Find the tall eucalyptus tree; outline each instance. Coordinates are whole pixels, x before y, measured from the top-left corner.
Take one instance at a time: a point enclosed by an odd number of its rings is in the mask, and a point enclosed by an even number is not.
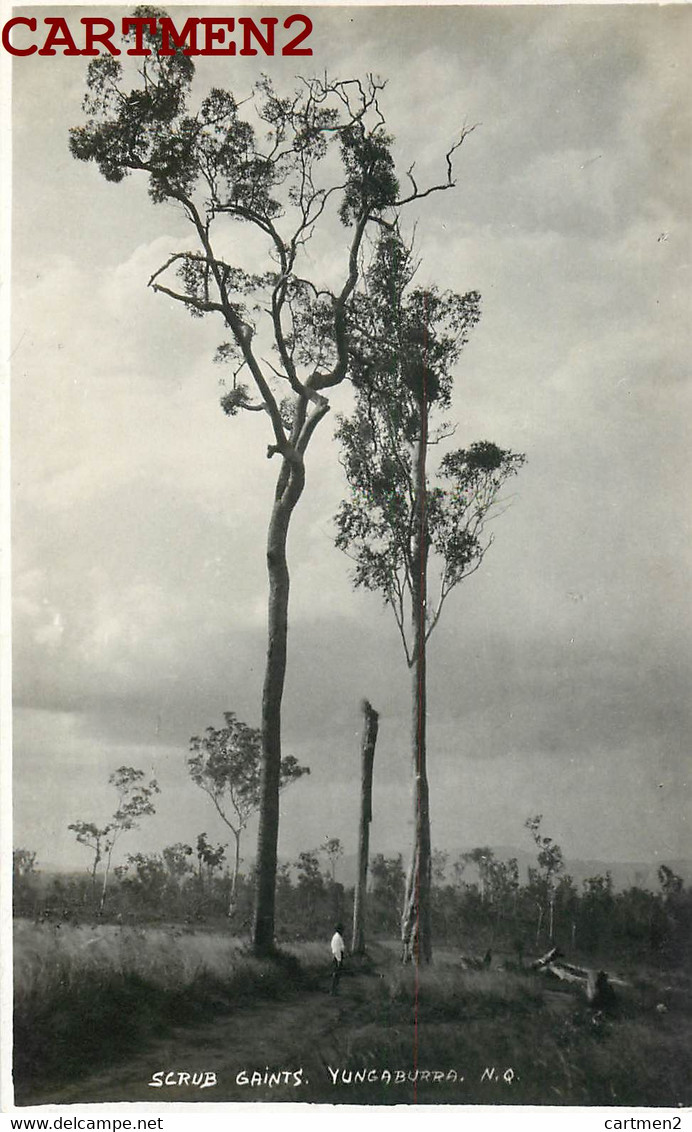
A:
[[[281,752],[281,710],[287,659],[289,576],[286,548],[290,521],[306,484],[306,453],[316,429],[330,409],[329,392],[347,378],[349,366],[349,312],[359,287],[361,251],[370,231],[394,223],[406,205],[454,185],[453,158],[467,131],[447,150],[440,182],[421,188],[409,170],[407,190],[401,191],[380,101],[385,84],[372,76],[334,80],[324,76],[300,81],[296,89],[280,95],[266,77],[257,82],[249,99],[215,87],[200,99],[193,92],[194,62],[181,46],[161,54],[160,12],[137,8],[138,34],[151,54],[134,62],[106,56],[95,58],[88,65],[84,123],[71,130],[70,147],[76,159],[95,162],[106,180],[117,183],[132,172],[147,177],[153,203],[176,203],[189,222],[194,247],[173,252],[148,280],[154,291],[182,304],[193,316],[216,315],[230,335],[219,352],[234,374],[221,404],[230,417],[242,411],[265,414],[269,429],[268,458],[278,457],[279,467],[267,534],[268,634],[261,721],[262,751],[254,945],[259,954],[273,950]],[[307,247],[320,230],[330,236],[330,259],[342,262],[329,282],[319,276]],[[263,241],[264,259],[255,272],[243,266],[237,231],[244,226]]]
[[[445,453],[439,460],[434,487],[428,479],[429,447],[449,437],[454,430],[449,418],[453,384],[453,369],[480,315],[480,296],[474,290],[463,295],[413,286],[416,267],[411,253],[396,229],[383,230],[367,275],[363,296],[356,296],[352,317],[351,372],[357,400],[352,416],[340,419],[338,429],[349,492],[337,515],[337,545],[355,560],[354,584],[379,592],[393,612],[412,679],[411,749],[413,769],[414,843],[402,919],[402,957],[429,962],[432,956],[430,911],[431,859],[429,792],[427,768],[427,645],[450,591],[479,568],[492,539],[484,530],[496,507],[503,484],[519,470],[525,458],[485,441]],[[438,591],[431,606],[428,601],[431,557],[438,568]]]

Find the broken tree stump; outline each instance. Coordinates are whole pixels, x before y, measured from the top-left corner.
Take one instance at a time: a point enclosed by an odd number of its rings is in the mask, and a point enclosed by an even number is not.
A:
[[[595,971],[590,969],[587,976],[586,994],[587,1001],[592,1009],[607,1014],[613,1014],[617,1008],[618,1003],[615,991],[609,980],[608,975],[603,970]]]
[[[364,932],[369,846],[369,829],[372,818],[372,788],[374,757],[378,730],[379,714],[365,698],[360,705],[364,719],[361,747],[361,804],[358,857],[358,870],[354,897],[353,928],[351,952],[355,955],[362,955],[365,951],[365,936]]]

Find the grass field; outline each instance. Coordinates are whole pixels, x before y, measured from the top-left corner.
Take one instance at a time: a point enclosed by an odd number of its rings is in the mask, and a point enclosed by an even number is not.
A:
[[[260,999],[282,999],[309,985],[319,953],[324,966],[323,948],[316,944],[300,945],[300,960],[288,951],[277,961],[260,961],[249,955],[243,942],[223,934],[171,928],[122,928],[114,925],[78,926],[17,922],[14,929],[14,1069],[17,1082],[58,1078],[67,1080],[91,1064],[101,1064],[140,1046],[148,1037],[166,1032],[171,1026],[194,1022]]]
[[[631,984],[620,992],[617,1012],[610,1018],[596,1017],[575,991],[511,964],[478,971],[463,970],[455,953],[438,949],[433,967],[418,971],[398,965],[396,947],[375,943],[365,962],[350,961],[337,998],[329,998],[329,955],[324,943],[300,943],[270,962],[253,959],[241,942],[217,932],[35,924],[18,922],[15,947],[15,1079],[18,1103],[29,1103],[72,1079],[71,1099],[196,1099],[189,1096],[138,1094],[119,1084],[136,1058],[148,1073],[145,1051],[164,1038],[177,1066],[203,1057],[218,1070],[219,1088],[204,1100],[305,1100],[371,1104],[405,1102],[582,1105],[688,1105],[692,1099],[688,1053],[692,1040],[692,981],[684,974],[632,968],[623,972]],[[310,1087],[300,1092],[260,1088],[242,1094],[235,1085],[236,1064],[283,1065],[288,1057],[302,1066]],[[95,1076],[101,1066],[111,1066],[107,1097]]]
[[[437,955],[434,967],[420,971],[418,993],[414,994],[415,971],[396,969],[384,981],[376,1013],[368,1000],[351,1019],[349,1070],[374,1066],[402,1067],[411,1062],[414,996],[417,1000],[418,1068],[423,1071],[456,1071],[460,1079],[441,1082],[424,1078],[417,1081],[416,1098],[420,1102],[579,1105],[689,1105],[692,1093],[688,1053],[692,1036],[692,998],[689,979],[632,973],[637,983],[621,994],[617,1016],[607,1019],[597,1018],[577,994],[536,974],[515,970],[461,971],[453,956]],[[371,1086],[353,1082],[334,1100],[371,1104]],[[391,1084],[383,1091],[393,1104],[402,1099]]]

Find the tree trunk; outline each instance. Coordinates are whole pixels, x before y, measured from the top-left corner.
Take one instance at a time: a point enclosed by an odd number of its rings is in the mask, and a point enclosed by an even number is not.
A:
[[[334,882],[332,886],[332,917],[334,924],[341,923],[343,916],[343,906],[344,888],[342,884]]]
[[[538,914],[536,934],[536,945],[538,946],[542,924],[543,918],[543,906],[539,904],[538,909]]]
[[[408,875],[402,923],[402,961],[430,962],[432,958],[430,907],[431,879],[431,852],[429,798],[426,761],[426,615],[428,546],[426,500],[426,466],[428,411],[425,389],[419,403],[421,426],[414,453],[413,470],[415,489],[412,540],[412,747],[414,782],[414,846],[411,867]]]
[[[99,850],[97,849],[91,875],[91,898],[94,909],[96,906],[96,893],[97,869],[101,859],[101,855]]]
[[[106,858],[106,862],[103,879],[101,895],[99,905],[98,914],[102,915],[104,910],[112,856],[113,846],[111,846]]]
[[[364,718],[361,748],[361,804],[358,857],[358,868],[354,899],[352,948],[352,954],[365,954],[365,913],[369,848],[369,828],[372,817],[372,790],[373,768],[379,716],[366,699],[361,706]]]
[[[235,841],[234,863],[231,878],[228,910],[227,914],[231,918],[235,909],[237,894],[237,885],[240,862],[240,833],[232,829]]]
[[[304,474],[302,460],[296,463],[284,458],[278,479],[267,539],[267,565],[269,584],[268,611],[268,643],[262,703],[262,756],[257,857],[256,862],[256,894],[253,933],[253,947],[256,955],[268,955],[274,950],[275,895],[279,817],[279,796],[281,753],[281,707],[286,670],[289,588],[286,546],[290,518],[304,487]]]

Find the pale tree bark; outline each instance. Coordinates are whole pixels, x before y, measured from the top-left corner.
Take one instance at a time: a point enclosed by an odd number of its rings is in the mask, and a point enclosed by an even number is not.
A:
[[[231,828],[233,833],[235,845],[234,846],[234,857],[233,870],[231,878],[231,885],[229,897],[229,903],[227,915],[231,917],[235,910],[237,895],[237,887],[240,864],[240,855],[241,831]]]
[[[365,913],[369,856],[369,831],[372,818],[372,784],[375,749],[378,731],[379,715],[367,700],[363,700],[361,707],[364,719],[361,747],[361,803],[358,856],[358,870],[354,898],[352,953],[361,955],[365,953]]]
[[[420,434],[415,446],[412,472],[415,491],[413,514],[411,579],[412,583],[412,725],[411,743],[413,766],[414,843],[411,865],[408,875],[402,921],[402,961],[430,962],[432,958],[432,943],[430,913],[431,873],[431,850],[429,796],[426,759],[426,620],[428,541],[426,499],[426,462],[428,435],[428,408],[425,387],[420,400]]]
[[[100,844],[96,849],[94,863],[91,872],[91,898],[95,906],[96,900],[97,868],[101,860]]]
[[[269,580],[267,657],[263,690],[261,727],[263,756],[261,773],[255,907],[253,931],[254,951],[259,955],[272,953],[274,947],[275,878],[276,874],[279,820],[279,799],[281,756],[281,707],[286,671],[289,593],[290,585],[286,548],[290,518],[304,488],[304,473],[302,461],[292,462],[284,458],[278,479],[267,539],[267,567]]]
[[[104,910],[107,892],[113,851],[115,843],[115,839],[110,845],[107,852],[100,899],[98,912],[101,916]]]

